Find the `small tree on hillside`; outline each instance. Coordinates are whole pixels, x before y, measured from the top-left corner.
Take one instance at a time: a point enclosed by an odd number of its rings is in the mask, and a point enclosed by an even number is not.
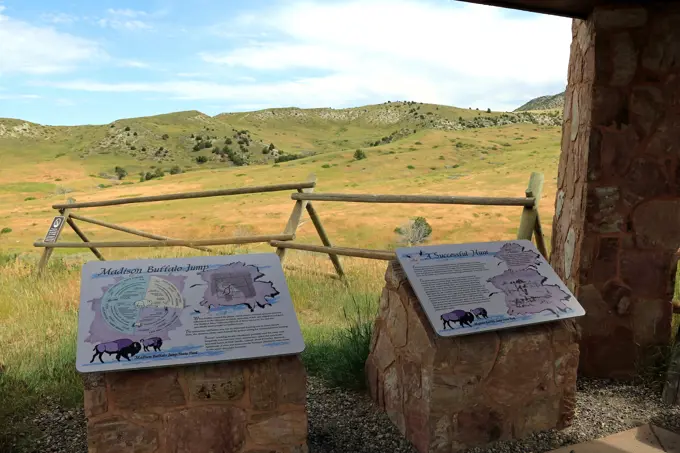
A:
[[[399,235],[399,241],[408,246],[412,246],[420,244],[426,241],[432,235],[432,228],[424,217],[415,217],[405,224],[393,230]]]
[[[357,160],[361,160],[366,158],[367,157],[365,152],[363,150],[359,149],[357,149],[354,154],[354,159]]]
[[[123,168],[119,166],[116,166],[114,170],[114,171],[120,181],[121,180],[128,175],[128,172]]]
[[[491,113],[491,109],[489,107],[487,110],[487,113]]]
[[[181,168],[177,165],[176,165],[172,167],[169,172],[172,175],[183,173],[182,172]]]

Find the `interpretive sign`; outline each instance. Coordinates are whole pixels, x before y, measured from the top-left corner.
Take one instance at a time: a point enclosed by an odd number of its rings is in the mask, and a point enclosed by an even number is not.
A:
[[[397,249],[398,259],[435,331],[441,336],[455,336],[581,316],[586,313],[573,295],[530,241],[526,240],[403,248]]]
[[[301,353],[305,347],[279,258],[275,253],[262,254],[166,259],[90,262],[84,265],[82,273],[76,369],[81,372],[92,372],[190,364]]]
[[[43,242],[48,243],[52,243],[56,241],[60,234],[63,228],[65,221],[65,216],[56,216],[53,220]]]

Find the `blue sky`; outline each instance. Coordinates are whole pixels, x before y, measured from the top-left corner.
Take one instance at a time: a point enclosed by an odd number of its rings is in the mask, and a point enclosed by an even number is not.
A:
[[[565,88],[571,35],[571,20],[511,11],[448,0],[281,1],[277,0],[215,1],[200,0],[96,1],[0,0],[0,116],[56,125],[103,124],[116,119],[195,109],[208,114],[276,107],[348,107],[401,99],[494,110],[511,110],[532,97],[559,92]]]

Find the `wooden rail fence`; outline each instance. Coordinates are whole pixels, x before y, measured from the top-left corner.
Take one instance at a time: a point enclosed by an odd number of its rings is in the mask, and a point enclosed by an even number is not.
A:
[[[317,180],[313,174],[304,182],[172,194],[75,203],[71,202],[52,205],[83,242],[57,242],[61,229],[51,230],[43,241],[35,242],[33,246],[44,248],[38,269],[41,274],[55,248],[89,248],[98,259],[105,260],[98,248],[133,247],[166,247],[183,246],[207,252],[213,252],[208,246],[253,243],[267,243],[276,248],[276,252],[283,263],[288,249],[293,249],[325,254],[329,256],[339,277],[345,276],[338,256],[344,256],[393,261],[397,255],[392,251],[342,247],[336,247],[332,245],[312,202],[389,203],[523,207],[517,238],[530,240],[534,237],[538,249],[543,256],[548,257],[538,211],[538,205],[542,193],[544,178],[541,173],[532,173],[524,197],[487,197],[412,195],[373,195],[367,194],[313,193]],[[82,215],[73,211],[77,209],[124,205],[130,204],[273,192],[294,190],[291,197],[295,204],[282,234],[276,235],[243,236],[205,239],[178,239],[155,234]],[[146,241],[122,241],[92,242],[75,222],[75,220],[150,239]],[[309,216],[323,245],[302,244],[293,241],[305,210]]]
[[[408,195],[371,195],[365,194],[317,193],[301,192],[292,194],[291,198],[299,203],[306,202],[311,205],[311,201],[365,203],[438,204],[496,206],[515,206],[523,208],[517,238],[530,240],[534,237],[538,249],[543,256],[547,258],[548,254],[538,212],[538,206],[542,193],[544,181],[544,176],[540,173],[532,173],[524,197],[513,198],[503,197],[474,197],[452,196]],[[299,243],[292,241],[285,242],[278,240],[273,240],[269,243],[278,250],[293,249],[328,254],[336,259],[338,255],[383,260],[396,260],[396,255],[393,251],[338,247],[334,247],[325,242],[323,246]]]
[[[114,206],[143,203],[250,194],[296,190],[300,194],[311,194],[316,184],[316,178],[311,174],[307,181],[294,183],[225,189],[117,199],[87,202],[72,202],[55,204],[51,207],[59,212],[45,239],[34,243],[35,247],[44,248],[38,267],[38,273],[43,272],[55,248],[88,248],[100,260],[106,260],[98,248],[135,247],[166,247],[183,246],[207,252],[213,252],[208,246],[254,243],[283,243],[293,240],[301,219],[302,213],[306,209],[325,247],[332,247],[318,215],[309,201],[296,201],[288,222],[282,234],[274,235],[242,236],[206,239],[177,239],[151,233],[74,213],[74,209]],[[153,240],[149,241],[112,241],[92,242],[75,222],[75,220],[96,225]],[[58,242],[63,221],[69,226],[83,242]],[[343,276],[344,272],[336,254],[329,254],[339,276]],[[285,259],[286,248],[277,247],[277,253],[281,260]],[[53,226],[59,224],[59,229]]]

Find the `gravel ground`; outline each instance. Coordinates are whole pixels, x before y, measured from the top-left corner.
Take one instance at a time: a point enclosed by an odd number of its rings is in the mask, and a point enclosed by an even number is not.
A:
[[[649,423],[680,433],[680,408],[661,405],[659,388],[649,385],[624,385],[601,380],[580,379],[578,383],[576,418],[572,426],[562,431],[552,431],[536,434],[520,441],[502,442],[487,448],[472,449],[467,453],[543,453],[562,446],[579,443]],[[401,436],[384,414],[375,409],[368,397],[364,394],[329,388],[317,379],[310,378],[308,385],[309,441],[310,453],[415,453],[414,449]],[[87,453],[85,421],[82,409],[66,410],[47,401],[45,409],[26,422],[32,424],[42,433],[42,437],[32,442],[30,448],[14,449],[7,453]]]

